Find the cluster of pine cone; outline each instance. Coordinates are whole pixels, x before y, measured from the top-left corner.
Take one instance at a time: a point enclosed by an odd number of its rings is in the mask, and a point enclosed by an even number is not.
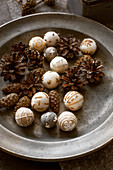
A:
[[[26,45],[21,42],[18,44],[16,44],[12,46],[12,51],[11,49],[10,54],[6,54],[2,56],[0,64],[1,76],[4,77],[4,81],[9,81],[10,83],[1,89],[2,91],[6,96],[1,99],[0,100],[0,108],[16,106],[14,108],[14,113],[21,107],[30,107],[31,103],[31,99],[33,95],[37,92],[42,91],[44,91],[44,87],[42,83],[42,76],[45,72],[44,68],[43,67],[43,54],[40,54],[38,51],[29,49],[28,45]],[[59,108],[59,95],[58,95],[57,91],[53,90],[54,91],[50,91],[50,101],[51,109],[56,113],[58,112]]]
[[[0,101],[0,108],[14,106],[14,111],[15,113],[17,109],[21,107],[30,107],[30,101],[33,95],[37,92],[41,91],[45,91],[44,87],[42,83],[42,76],[45,72],[44,68],[43,67],[43,61],[44,59],[43,54],[35,50],[31,50],[28,45],[26,45],[21,42],[12,46],[12,49],[9,54],[5,54],[1,59],[0,65],[1,75],[3,78],[4,76],[4,81],[8,81],[11,83],[1,89],[3,93],[7,95],[7,96],[2,98]],[[96,83],[100,81],[100,80],[104,75],[103,70],[104,68],[102,64],[98,59],[94,58],[94,59],[89,55],[83,55],[82,57],[77,60],[73,66],[67,69],[61,77],[62,83],[62,87],[67,90],[79,90],[89,83]],[[58,42],[57,47],[58,53],[63,57],[68,59],[70,59],[74,57],[75,59],[77,55],[79,55],[80,50],[79,45],[80,47],[80,40],[77,40],[74,36],[70,35],[67,36],[69,37],[62,37],[60,42]],[[58,113],[59,109],[59,95],[57,91],[53,90],[49,92],[50,101],[50,105],[53,112]]]

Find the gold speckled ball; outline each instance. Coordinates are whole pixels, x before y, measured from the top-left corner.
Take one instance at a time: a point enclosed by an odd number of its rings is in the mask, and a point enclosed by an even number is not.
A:
[[[55,88],[59,85],[60,77],[58,73],[54,71],[47,71],[42,77],[42,81],[45,87],[49,89],[54,89]]]

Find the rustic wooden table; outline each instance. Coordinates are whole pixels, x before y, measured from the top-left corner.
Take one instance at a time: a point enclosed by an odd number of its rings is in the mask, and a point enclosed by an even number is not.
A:
[[[27,170],[36,170],[34,169],[43,170],[61,170],[59,169],[66,170],[100,170],[98,169],[105,170],[113,170],[113,142],[109,143],[107,146],[100,150],[87,156],[81,158],[68,161],[61,162],[59,163],[47,163],[35,162],[18,158],[15,157],[1,151],[0,152],[0,170]],[[0,0],[0,25],[9,21],[20,16],[21,14],[20,9],[18,5],[15,0]],[[45,12],[50,11],[55,12],[53,11],[69,12],[67,8],[67,0],[61,0],[63,1],[57,0],[56,0],[56,4],[54,8],[52,8],[42,5],[38,10],[37,8],[37,12]],[[113,21],[112,23],[106,24],[109,28],[113,29]]]

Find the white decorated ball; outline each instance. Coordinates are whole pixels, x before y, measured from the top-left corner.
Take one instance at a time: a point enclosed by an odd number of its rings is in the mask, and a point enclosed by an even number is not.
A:
[[[50,68],[54,71],[58,72],[59,73],[63,73],[68,67],[68,63],[66,59],[62,57],[58,56],[56,57],[52,60],[50,64]]]
[[[67,111],[63,111],[65,112],[62,112],[58,118],[58,123],[60,128],[64,131],[71,131],[75,129],[77,125],[77,119],[75,115],[71,112]]]
[[[88,54],[92,55],[96,52],[97,48],[97,44],[96,43],[93,39],[89,38],[85,38],[82,42],[80,46],[80,49],[83,54]]]
[[[61,41],[60,40],[60,37],[59,36],[56,32],[52,31],[47,32],[44,36],[44,40],[46,41],[47,46],[50,46],[48,47],[52,46],[56,46],[57,42]]]
[[[42,77],[42,82],[46,88],[50,89],[54,89],[55,88],[59,85],[60,77],[58,73],[53,71],[47,71]]]
[[[15,114],[15,118],[16,122],[19,126],[26,127],[32,124],[34,120],[34,115],[32,111],[28,108],[24,107],[22,107],[18,109]]]
[[[71,110],[72,111],[76,111],[80,109],[82,107],[83,103],[83,95],[80,93],[76,91],[69,91],[69,93],[68,91],[64,97],[63,101],[67,109]]]
[[[49,98],[48,94],[47,94],[44,92],[38,92],[32,97],[31,104],[32,108],[39,112],[43,112],[47,110],[49,106]]]
[[[32,49],[34,49],[40,52],[44,51],[43,50],[46,46],[46,42],[44,41],[45,40],[40,37],[38,35],[37,37],[33,37],[29,42],[29,47]]]

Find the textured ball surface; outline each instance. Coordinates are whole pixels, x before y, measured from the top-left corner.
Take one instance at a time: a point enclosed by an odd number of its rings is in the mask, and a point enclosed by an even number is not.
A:
[[[80,109],[82,107],[83,103],[83,95],[80,93],[76,91],[70,91],[65,94],[67,95],[65,95],[63,100],[65,105],[67,109],[74,111],[76,111]]]
[[[41,116],[41,122],[43,126],[47,128],[51,128],[55,126],[57,122],[57,115],[53,112],[48,112],[44,114]]]
[[[18,109],[15,114],[15,118],[16,122],[19,126],[26,127],[32,124],[34,120],[34,115],[32,111],[28,108],[24,107],[22,107]]]
[[[44,40],[46,41],[47,46],[56,46],[57,42],[61,41],[60,40],[60,37],[59,36],[56,32],[52,31],[47,32],[44,36]]]
[[[50,62],[52,59],[56,57],[57,53],[57,52],[56,48],[53,47],[49,47],[45,50],[44,55],[45,59]]]
[[[77,125],[77,119],[75,115],[71,112],[67,111],[63,111],[65,112],[62,112],[58,118],[58,123],[60,128],[64,131],[71,131],[75,129]]]
[[[62,57],[58,56],[56,57],[52,60],[50,64],[50,68],[54,71],[58,72],[59,73],[63,73],[68,67],[68,63],[66,59]]]
[[[57,87],[59,84],[60,77],[58,73],[53,71],[47,71],[42,77],[42,81],[45,87],[49,89],[53,89]]]
[[[32,108],[39,112],[43,112],[46,111],[49,106],[49,98],[48,94],[47,94],[44,92],[40,92],[36,93],[32,98],[31,103]]]
[[[38,37],[33,37],[29,42],[29,47],[32,49],[34,49],[40,52],[42,52],[46,45],[46,43],[42,38],[37,36]]]
[[[94,40],[90,38],[87,38],[83,40],[80,46],[80,49],[83,54],[90,54],[91,55],[95,53],[97,49],[97,45],[95,41]]]

